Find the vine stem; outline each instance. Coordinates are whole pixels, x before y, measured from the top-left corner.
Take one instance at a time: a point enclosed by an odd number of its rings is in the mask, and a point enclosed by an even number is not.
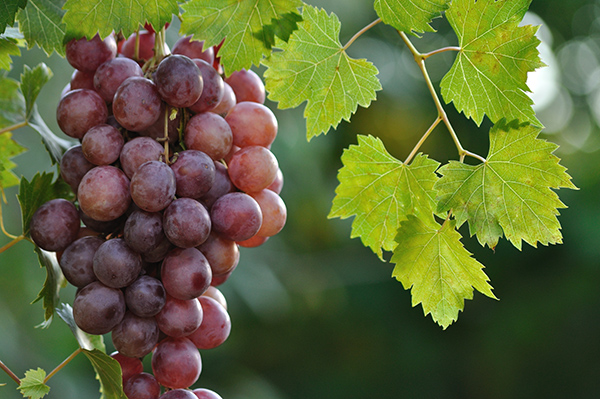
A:
[[[464,149],[444,109],[437,93],[433,85],[425,64],[425,59],[430,56],[445,51],[455,50],[457,48],[449,47],[431,52],[427,54],[421,54],[415,47],[404,32],[398,31],[399,34],[411,52],[422,73],[438,111],[438,118],[442,120],[446,126],[457,148],[461,162],[463,162],[465,157],[468,156],[475,158],[484,163],[486,162],[486,159],[477,154],[468,151]],[[413,151],[414,152],[419,150],[417,146]],[[423,139],[419,142],[419,146],[424,141]]]
[[[9,249],[16,244],[26,238],[25,236],[21,235],[22,236],[15,237],[12,241],[0,248],[0,253],[2,253]]]
[[[434,55],[436,55],[445,52],[451,51],[455,51],[460,52],[462,48],[458,47],[447,47],[439,49],[429,52],[430,53],[421,54],[422,59],[426,59]]]
[[[1,134],[15,130],[19,128],[24,127],[28,125],[28,121],[24,121],[19,123],[0,129],[0,134]]]
[[[413,149],[412,151],[404,162],[405,165],[408,165],[412,160],[417,153],[420,148],[429,136],[435,129],[443,120],[441,116],[438,116],[434,122],[431,126],[426,132]]]
[[[21,382],[19,378],[0,360],[0,368],[12,379],[20,386]]]
[[[382,22],[381,18],[379,18],[372,22],[368,25],[363,28],[352,37],[346,44],[342,49],[344,51],[348,49],[353,42],[357,39],[363,34],[370,29],[381,22]]]
[[[80,353],[83,352],[81,348],[76,349],[71,355],[62,362],[53,370],[48,374],[44,380],[44,384],[46,384],[51,377],[53,376],[64,367],[71,361]]]

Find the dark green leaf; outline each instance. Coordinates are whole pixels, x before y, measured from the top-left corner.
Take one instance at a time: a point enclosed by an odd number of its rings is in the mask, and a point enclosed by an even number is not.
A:
[[[21,382],[18,388],[23,396],[32,399],[40,399],[47,395],[51,388],[44,383],[44,379],[46,378],[46,373],[44,369],[39,368],[36,370],[29,370],[25,373],[25,377],[20,380]]]
[[[19,89],[19,82],[0,74],[0,130],[16,124],[24,122],[25,108],[25,101]]]
[[[91,350],[96,349],[106,353],[106,350],[102,335],[93,335],[83,332],[77,325],[74,320],[72,307],[68,304],[62,303],[56,310],[59,317],[68,325],[82,349]]]
[[[296,12],[292,12],[281,15],[279,18],[273,18],[270,25],[264,25],[263,29],[255,33],[254,36],[260,40],[262,40],[265,47],[270,50],[275,44],[275,37],[277,37],[285,42],[288,42],[290,36],[298,27],[297,23],[302,21],[302,17]]]
[[[0,134],[0,190],[10,187],[15,186],[19,184],[19,178],[11,170],[17,165],[9,159],[13,158],[27,150],[26,149],[13,140],[11,132]]]
[[[0,34],[4,32],[7,27],[11,27],[14,23],[16,14],[18,10],[23,8],[27,5],[27,0],[3,0],[0,4]]]
[[[43,307],[45,312],[44,317],[44,321],[37,327],[45,328],[49,327],[52,321],[55,309],[59,302],[59,292],[63,283],[64,278],[56,257],[55,253],[46,251],[36,246],[35,251],[38,255],[38,258],[41,266],[46,268],[47,276],[44,285],[36,298],[32,303],[32,304],[42,300]]]
[[[49,81],[53,75],[52,71],[44,63],[40,63],[36,67],[32,69],[28,66],[24,64],[24,71],[21,75],[21,91],[25,99],[26,105],[26,119],[29,120],[36,100],[42,87]]]
[[[64,57],[65,49],[63,42],[65,34],[65,26],[62,21],[64,13],[62,9],[65,0],[29,0],[27,6],[18,15],[19,26],[25,37],[30,49],[35,43],[42,48],[47,55],[51,55],[54,50],[60,55]]]
[[[90,350],[83,350],[83,352],[89,360],[97,373],[97,378],[100,382],[100,391],[102,394],[102,399],[127,399],[126,395],[123,393],[122,380],[122,373],[121,368],[118,362],[105,353],[97,349]]]

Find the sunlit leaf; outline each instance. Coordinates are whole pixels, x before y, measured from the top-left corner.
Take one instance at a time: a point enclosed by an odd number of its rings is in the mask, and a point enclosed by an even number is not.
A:
[[[0,69],[10,70],[12,61],[10,56],[20,56],[20,50],[17,45],[17,41],[11,38],[5,37],[0,37]]]
[[[377,13],[384,23],[392,26],[398,30],[412,34],[436,31],[430,25],[431,20],[441,16],[443,11],[447,9],[451,0],[430,0],[426,1],[412,0],[376,0],[374,6]]]
[[[403,221],[396,237],[398,244],[390,261],[396,264],[392,276],[400,281],[405,289],[410,289],[413,307],[421,303],[425,315],[431,314],[433,320],[445,329],[458,319],[458,313],[464,309],[464,300],[473,298],[474,289],[491,298],[496,298],[489,283],[489,279],[483,271],[483,265],[476,261],[460,242],[461,235],[455,230],[455,221],[449,220],[440,227],[425,222],[410,214],[407,220]]]
[[[32,399],[40,399],[47,395],[51,388],[44,383],[44,379],[46,378],[46,373],[44,369],[39,368],[36,370],[30,369],[25,373],[25,377],[20,380],[21,382],[18,388],[23,396]]]
[[[126,395],[123,393],[122,380],[122,374],[121,367],[117,361],[102,351],[96,349],[91,350],[83,350],[83,352],[95,369],[97,378],[100,382],[100,391],[102,394],[101,399],[127,399]]]
[[[340,22],[335,14],[327,15],[326,11],[305,5],[303,9],[303,21],[298,24],[298,29],[290,37],[288,43],[280,41],[278,45],[283,51],[274,53],[264,62],[269,68],[264,74],[270,99],[278,102],[278,108],[294,108],[307,101],[304,115],[306,119],[308,139],[326,132],[332,127],[336,127],[343,119],[348,121],[359,105],[367,108],[376,97],[376,91],[382,89],[377,77],[378,71],[371,63],[365,60],[357,60],[349,57],[339,41]]]
[[[66,28],[62,20],[65,12],[62,8],[66,0],[29,0],[27,6],[19,12],[18,16],[19,26],[25,37],[30,49],[35,43],[42,48],[48,56],[54,51],[63,57],[65,53],[65,48],[63,42]]]

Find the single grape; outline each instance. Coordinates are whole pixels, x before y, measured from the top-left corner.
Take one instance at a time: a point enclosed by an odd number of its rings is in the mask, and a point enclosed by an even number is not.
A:
[[[105,241],[97,250],[93,259],[93,269],[96,276],[101,282],[107,286],[114,288],[122,288],[126,287],[135,281],[138,277],[142,269],[142,260],[140,255],[128,247],[124,240],[120,238],[116,238]]]
[[[61,176],[66,183],[70,185],[74,193],[77,194],[78,186],[85,174],[95,166],[95,165],[88,161],[84,156],[81,145],[77,145],[72,147],[64,153],[60,161],[60,172]]]
[[[195,248],[175,248],[166,256],[162,264],[161,275],[161,279],[167,293],[175,298],[183,300],[188,300],[196,298],[204,293],[209,286],[212,278],[212,274],[210,266],[207,259],[200,251]]]
[[[201,245],[197,247],[205,256],[210,266],[213,275],[219,275],[227,273],[234,268],[238,264],[240,255],[238,247],[235,242],[224,238],[217,233],[212,231],[206,241]]]
[[[101,124],[93,127],[84,135],[81,146],[84,156],[92,163],[96,165],[108,165],[114,163],[119,157],[124,144],[124,139],[122,134],[115,128],[107,124]]]
[[[128,310],[125,314],[121,322],[114,327],[111,336],[114,347],[121,353],[126,356],[142,358],[147,354],[151,352],[158,342],[159,334],[159,329],[156,321],[154,317],[150,317],[146,318],[138,316]]]
[[[273,236],[281,231],[286,223],[287,211],[285,204],[281,197],[271,190],[266,189],[256,193],[249,194],[259,203],[263,217],[263,221],[260,229],[257,233],[257,236],[265,237],[269,237]]]
[[[212,349],[221,345],[229,336],[231,329],[231,322],[230,317],[226,309],[218,302],[212,298],[204,296],[198,298],[203,310],[203,318],[200,327],[193,332],[188,337],[198,349]]]
[[[224,94],[224,82],[222,78],[214,68],[212,65],[201,59],[192,59],[201,72],[203,83],[203,89],[200,98],[192,105],[189,108],[192,112],[197,113],[209,111],[217,106],[221,100]]]
[[[131,203],[131,196],[129,190],[129,181],[124,173],[118,168],[108,165],[94,167],[84,176],[78,188],[78,199],[81,210],[93,219],[99,221],[111,221],[117,219],[126,212]]]
[[[190,248],[195,247],[203,243],[208,238],[211,228],[210,216],[204,205],[191,198],[178,198],[169,205],[164,212],[163,219],[163,226],[164,232],[168,239],[175,245],[181,248]]]
[[[233,142],[233,137],[231,129],[225,119],[214,113],[208,112],[194,115],[188,122],[185,129],[184,141],[187,148],[204,152],[211,158],[216,161],[224,158],[230,150]]]
[[[201,59],[205,61],[210,64],[212,64],[214,60],[214,49],[211,47],[204,49],[204,41],[192,40],[192,36],[186,36],[178,39],[173,46],[172,53],[177,54],[184,55],[191,59]]]
[[[203,84],[202,75],[199,69],[191,59],[182,55],[172,55],[162,60],[154,75],[154,80],[159,93],[162,99],[170,105],[180,108],[189,107],[196,103],[200,97],[203,90]]]
[[[108,116],[108,110],[106,104],[98,94],[94,91],[86,89],[77,89],[69,92],[61,98],[56,112],[58,125],[65,134],[76,139],[81,139],[88,130],[99,124],[105,123]]]
[[[192,385],[196,382],[200,375],[202,367],[201,357],[198,350],[190,340],[184,337],[178,338],[169,337],[159,342],[153,353],[151,362],[153,373],[159,383],[166,387],[175,389],[182,388],[186,388]],[[192,393],[191,399],[196,399]]]
[[[242,69],[234,72],[224,80],[232,87],[238,103],[240,102],[249,101],[264,104],[265,98],[265,88],[263,83],[259,76],[254,71]]]
[[[137,61],[141,61],[145,62],[154,57],[155,33],[143,30],[139,32],[139,38],[137,40],[136,38],[136,33],[131,34],[122,44],[120,52],[123,56]],[[164,53],[168,55],[169,49],[165,43]],[[136,41],[138,41],[138,55],[135,54]]]
[[[268,187],[275,179],[279,168],[277,160],[271,151],[261,146],[249,146],[240,149],[232,155],[231,160],[228,166],[228,173],[234,185],[241,190],[248,193],[258,192]]]
[[[213,108],[208,112],[210,112],[225,116],[235,105],[237,101],[234,91],[228,83],[224,82],[224,88],[223,95],[220,102]]]
[[[71,76],[70,87],[69,91],[71,90],[84,89],[95,90],[93,81],[94,77],[94,72],[86,72],[78,70],[75,70]]]
[[[84,287],[92,282],[97,280],[93,270],[93,257],[98,248],[103,244],[105,240],[96,236],[88,236],[79,238],[69,245],[64,251],[61,256],[60,262],[60,266],[63,273],[68,282],[77,287]]]
[[[159,313],[164,306],[166,299],[166,292],[161,281],[153,277],[146,275],[142,275],[125,289],[125,299],[128,309],[133,313],[141,317],[152,317]]]
[[[92,78],[92,87],[107,103],[111,103],[118,88],[126,78],[135,76],[139,77],[143,77],[143,72],[139,64],[131,59],[123,57],[119,57],[108,61],[99,66]],[[71,87],[74,88],[73,83],[71,83]]]
[[[209,191],[214,183],[215,179],[215,166],[213,161],[206,153],[195,150],[186,150],[178,153],[176,160],[171,166],[176,178],[176,195],[180,197],[185,197],[197,199],[201,197]]]
[[[226,238],[233,241],[244,241],[255,235],[259,230],[262,223],[262,214],[258,203],[250,196],[244,193],[237,192],[227,194],[219,198],[213,205],[211,209],[211,218],[214,230]]]
[[[31,237],[37,246],[48,251],[63,251],[77,238],[80,227],[80,223],[79,214],[75,206],[70,202],[64,199],[54,199],[46,202],[37,209],[33,215],[29,226]]]
[[[97,280],[80,289],[76,295],[73,304],[73,316],[76,323],[84,332],[97,335],[109,333],[123,319],[125,312],[125,303],[123,293],[118,289],[108,287]]]
[[[119,124],[128,130],[140,132],[148,128],[160,118],[163,105],[156,86],[151,80],[141,77],[134,76],[124,80],[115,93],[113,100],[112,109],[114,116]]]
[[[222,397],[215,392],[211,390],[203,388],[193,389],[192,393],[194,393],[198,399],[222,399]]]
[[[73,39],[67,43],[65,53],[67,61],[76,69],[85,72],[89,72],[93,73],[101,64],[111,59],[115,58],[117,50],[116,42],[112,34],[107,36],[103,41],[97,33],[89,42],[85,37],[78,39]]]
[[[164,151],[164,147],[152,138],[146,137],[137,137],[124,144],[123,148],[120,155],[121,168],[130,180],[139,167],[144,163],[148,161],[158,161],[161,155]]]
[[[210,297],[218,302],[222,306],[227,310],[227,302],[225,297],[219,289],[213,286],[210,286],[207,290],[202,296],[206,296]]]
[[[220,162],[215,162],[215,181],[211,189],[200,200],[210,209],[216,200],[222,196],[228,193],[236,191],[235,187],[231,181],[226,166]]]
[[[264,105],[253,102],[238,102],[229,112],[225,118],[231,129],[233,136],[233,143],[239,147],[254,146],[258,146],[269,147],[276,137],[278,129],[277,119],[271,110]]]
[[[197,399],[197,396],[190,391],[189,390],[181,389],[176,389],[165,392],[159,399]]]
[[[278,169],[275,180],[266,188],[274,192],[279,195],[281,192],[283,187],[284,181],[284,177],[282,172],[281,169]]]
[[[136,205],[142,209],[151,212],[157,212],[166,208],[173,200],[176,190],[176,182],[174,173],[170,167],[163,162],[155,161],[148,161],[140,166],[135,173],[131,181],[131,196]]]
[[[122,372],[122,381],[125,386],[126,381],[135,375],[143,372],[143,364],[141,360],[137,358],[128,357],[122,354],[117,351],[113,351],[110,355],[113,359],[117,360],[121,368]]]
[[[163,230],[162,214],[158,212],[148,212],[141,210],[135,210],[128,217],[123,230],[125,241],[129,247],[140,254],[143,254],[151,251],[159,245],[165,237]]]
[[[158,399],[161,391],[160,386],[154,376],[148,373],[143,372],[131,377],[123,386],[123,391],[128,399]]]
[[[200,326],[203,318],[203,311],[199,301],[195,298],[188,300],[181,300],[173,297],[167,294],[165,305],[155,317],[159,327],[162,332],[171,337],[179,337],[188,336]]]

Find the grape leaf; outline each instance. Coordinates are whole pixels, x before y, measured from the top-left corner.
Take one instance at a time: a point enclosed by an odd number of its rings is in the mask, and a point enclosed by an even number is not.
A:
[[[284,51],[274,53],[264,63],[269,67],[265,73],[266,85],[271,100],[279,102],[279,108],[291,108],[299,106],[302,102],[307,101],[304,115],[306,119],[308,139],[328,131],[330,127],[336,127],[343,119],[348,121],[359,105],[366,107],[376,98],[376,92],[382,88],[376,76],[378,72],[376,66],[365,60],[356,60],[349,57],[339,41],[340,23],[335,14],[327,15],[326,11],[305,5],[303,9],[303,21],[298,24],[298,29],[290,37],[288,43],[280,42],[278,46]]]
[[[475,260],[460,242],[461,235],[455,230],[455,220],[450,220],[439,226],[435,227],[412,215],[408,215],[407,220],[403,221],[396,237],[398,244],[390,261],[396,264],[392,276],[400,281],[405,289],[411,289],[412,305],[422,304],[424,315],[431,314],[434,321],[445,329],[458,319],[458,313],[464,309],[464,299],[473,299],[473,287],[486,296],[496,299],[488,282],[489,278],[483,271],[484,266]]]
[[[451,69],[441,82],[441,92],[446,103],[454,102],[456,109],[480,125],[485,114],[495,123],[503,118],[510,120],[516,119],[541,126],[532,107],[533,101],[525,92],[530,91],[526,83],[527,73],[545,65],[540,60],[537,48],[540,42],[535,36],[538,27],[529,26],[518,27],[532,0],[454,0],[446,14],[449,21],[457,35],[461,49]]]
[[[41,266],[46,268],[47,275],[43,286],[36,298],[32,303],[33,304],[41,300],[44,311],[44,321],[37,326],[41,328],[48,328],[52,322],[55,309],[59,302],[59,292],[65,280],[57,260],[55,253],[46,251],[36,246],[35,249]]]
[[[97,349],[89,350],[84,349],[83,352],[95,369],[97,378],[100,382],[100,391],[102,394],[101,399],[127,399],[127,398],[123,391],[122,380],[122,372],[121,367],[117,360],[114,359],[102,351]]]
[[[27,0],[5,0],[0,3],[0,34],[4,33],[6,27],[10,27],[14,24],[15,16],[19,9],[21,9],[25,7],[27,3]]]
[[[48,394],[51,388],[44,383],[44,379],[46,378],[46,373],[44,369],[39,368],[36,370],[30,369],[25,373],[25,377],[20,380],[21,382],[18,388],[23,396],[32,399],[38,399],[42,398]]]
[[[0,135],[0,190],[14,186],[19,185],[19,178],[11,171],[17,165],[9,159],[12,158],[26,151],[26,149],[12,139],[12,133],[7,132]]]
[[[19,90],[19,82],[0,74],[0,129],[4,129],[23,121],[25,113],[25,102],[22,94]]]
[[[140,23],[148,22],[155,26],[162,26],[171,21],[173,14],[179,14],[179,8],[176,0],[138,0],[134,1],[126,0],[67,0],[63,7],[66,11],[63,21],[66,25],[66,33],[64,42],[83,37],[91,38],[98,32],[103,39],[113,31],[117,32],[121,31],[127,37],[139,28]]]
[[[53,51],[62,56],[65,56],[65,47],[63,43],[66,28],[62,20],[65,12],[61,9],[66,0],[29,0],[26,7],[20,11],[17,17],[19,22],[19,26],[28,44],[28,48],[32,48],[35,43],[43,49],[49,57]]]
[[[471,235],[476,234],[480,244],[494,248],[502,234],[516,247],[520,250],[522,240],[535,247],[538,241],[544,245],[562,243],[560,224],[557,219],[558,208],[566,208],[552,189],[567,188],[576,189],[566,171],[553,152],[558,146],[537,137],[541,129],[528,124],[520,124],[516,121],[507,124],[503,120],[490,130],[490,148],[486,163],[474,166],[453,161],[439,169],[439,173],[444,176],[435,184],[439,196],[438,211],[452,210],[459,227],[468,220]]]
[[[441,16],[443,11],[447,10],[450,0],[432,0],[428,1],[404,0],[376,0],[374,4],[375,10],[384,23],[392,26],[398,30],[418,36],[417,33],[432,32],[436,32],[430,25],[431,20]]]
[[[44,63],[40,63],[35,68],[31,69],[28,65],[24,65],[24,71],[21,75],[21,91],[25,99],[26,107],[25,119],[29,121],[36,100],[42,88],[49,80],[53,75],[52,71]]]
[[[358,135],[358,145],[350,146],[343,154],[341,158],[343,166],[338,175],[339,184],[328,218],[336,217],[345,218],[356,216],[352,224],[351,238],[360,237],[365,246],[369,246],[383,260],[382,249],[390,251],[396,247],[395,235],[400,224],[411,213],[425,220],[432,220],[435,209],[435,192],[433,186],[437,179],[435,172],[440,163],[419,154],[409,166],[389,155],[380,139],[370,136]]]
[[[263,41],[263,45],[270,51],[275,44],[275,38],[276,36],[285,42],[288,42],[291,34],[298,29],[297,23],[302,21],[302,17],[298,14],[294,12],[290,12],[283,15],[276,19],[274,17],[271,21],[271,24],[263,26],[263,29],[253,34],[255,37]]]
[[[56,310],[59,317],[68,325],[82,349],[91,350],[96,349],[105,353],[106,351],[102,335],[94,335],[86,333],[79,328],[74,320],[72,307],[68,304],[63,303]]]
[[[269,54],[269,49],[265,45],[262,38],[257,38],[255,34],[271,23],[272,19],[277,19],[284,14],[296,11],[302,4],[302,0],[192,0],[182,5],[183,10],[181,30],[181,34],[193,34],[196,39],[205,40],[207,47],[220,43],[223,38],[227,38],[219,51],[221,61],[226,73],[244,68],[249,70],[253,63],[258,66],[263,56]]]
[[[10,57],[11,55],[16,56],[20,56],[20,50],[17,45],[17,41],[11,38],[5,37],[0,37],[0,69],[10,70],[12,61]]]

